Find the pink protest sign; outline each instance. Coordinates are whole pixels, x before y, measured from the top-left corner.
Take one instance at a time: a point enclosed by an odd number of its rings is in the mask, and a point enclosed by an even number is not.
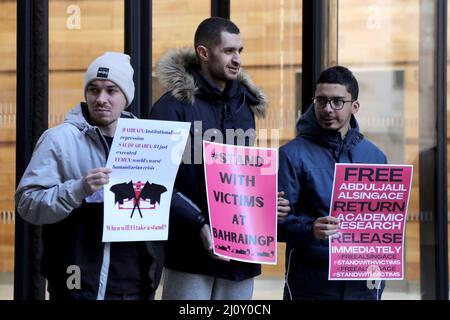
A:
[[[330,207],[330,215],[336,217],[340,220],[341,227],[339,233],[330,239],[330,249],[329,280],[354,280],[369,279],[402,280],[404,276],[404,245],[405,225],[410,193],[413,170],[412,165],[380,165],[358,164],[336,164],[332,199]]]
[[[218,255],[241,261],[257,263],[276,264],[277,252],[277,168],[278,154],[276,149],[245,147],[219,144],[203,141],[203,148],[204,163],[209,211],[210,224],[213,241],[214,253]]]

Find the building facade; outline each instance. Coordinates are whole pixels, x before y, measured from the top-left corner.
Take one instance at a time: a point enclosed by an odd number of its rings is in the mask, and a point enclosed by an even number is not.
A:
[[[391,164],[413,164],[414,174],[405,239],[405,280],[389,282],[386,291],[391,299],[402,299],[406,296],[415,299],[448,299],[448,185],[448,141],[450,132],[447,128],[448,111],[447,100],[449,84],[447,80],[448,61],[447,57],[448,9],[446,0],[267,0],[263,1],[177,0],[134,1],[130,0],[2,0],[0,4],[0,98],[0,276],[0,299],[24,299],[43,298],[43,284],[31,262],[39,255],[39,228],[26,224],[15,213],[14,195],[15,187],[30,158],[34,144],[43,130],[61,123],[67,111],[75,104],[83,99],[82,82],[84,71],[93,58],[106,51],[121,51],[130,53],[135,70],[136,94],[131,110],[143,118],[147,117],[151,105],[162,93],[153,76],[156,61],[169,49],[192,46],[194,31],[200,21],[212,15],[230,18],[239,26],[244,40],[243,65],[254,81],[268,94],[269,102],[267,117],[257,122],[258,143],[262,146],[278,147],[295,136],[295,122],[310,100],[314,83],[323,68],[337,64],[345,65],[354,71],[360,83],[361,109],[357,116],[363,134],[385,150]],[[277,266],[264,266],[262,278],[284,279],[284,245],[279,243],[279,257]]]

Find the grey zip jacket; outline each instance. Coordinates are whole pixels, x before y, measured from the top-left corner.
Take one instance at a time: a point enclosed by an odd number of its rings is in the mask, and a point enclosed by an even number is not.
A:
[[[105,167],[109,150],[108,146],[99,129],[88,122],[89,116],[86,104],[82,103],[71,110],[63,123],[44,132],[38,141],[31,160],[17,188],[15,197],[18,212],[23,219],[35,225],[42,225],[43,253],[41,261],[41,274],[49,280],[49,291],[52,295],[52,290],[71,299],[103,299],[105,295],[110,259],[110,243],[102,243],[103,217],[103,196],[98,192],[88,196],[82,181],[88,170],[99,167]],[[153,292],[157,289],[161,276],[164,253],[163,242],[145,242],[145,246],[152,260],[148,274]],[[66,284],[71,266],[78,266],[81,271],[81,289],[68,289]],[[134,118],[130,112],[123,112],[121,117]]]
[[[89,196],[83,186],[83,178],[89,169],[106,166],[107,154],[107,146],[100,133],[98,128],[89,124],[83,115],[81,104],[77,106],[69,112],[63,124],[59,125],[44,132],[38,141],[31,160],[18,186],[16,193],[16,202],[19,213],[23,219],[33,224],[39,225],[55,223],[67,218],[72,211],[81,206],[83,200]],[[127,113],[128,117],[132,117],[131,113]]]

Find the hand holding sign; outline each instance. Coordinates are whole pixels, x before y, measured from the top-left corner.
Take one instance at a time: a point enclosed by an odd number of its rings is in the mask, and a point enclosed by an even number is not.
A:
[[[101,168],[97,168],[90,170],[88,170],[86,174],[83,178],[83,186],[84,188],[88,193],[90,195],[101,189],[104,185],[109,183],[109,174],[113,171],[109,168],[105,168],[99,167]]]
[[[318,239],[323,240],[327,240],[333,235],[339,232],[340,227],[339,222],[340,224],[339,219],[336,218],[332,216],[328,216],[324,217],[320,217],[315,220],[313,224],[313,230],[314,236]]]
[[[282,191],[281,191],[277,193],[278,200],[277,198],[277,216],[279,220],[281,220],[285,218],[291,210],[289,200],[283,198],[285,193]]]
[[[228,258],[220,256],[214,254],[213,247],[213,243],[211,234],[210,227],[208,224],[204,224],[200,230],[200,236],[202,241],[205,248],[213,259],[215,259],[228,262],[229,260]]]

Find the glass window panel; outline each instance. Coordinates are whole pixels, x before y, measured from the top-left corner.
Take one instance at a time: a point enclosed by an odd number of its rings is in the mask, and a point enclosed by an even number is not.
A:
[[[168,50],[178,48],[193,48],[194,37],[195,31],[199,23],[210,16],[211,11],[210,0],[199,0],[195,1],[183,0],[153,0],[152,4],[152,71],[154,76],[154,69],[155,65],[158,61]],[[164,93],[157,80],[153,77],[152,98],[153,103]]]
[[[450,25],[448,22],[450,15],[450,6],[448,6],[447,17],[447,184],[450,179],[450,151],[449,147],[450,135],[450,79],[449,77],[450,73],[450,69],[448,63],[450,56],[450,50],[449,52],[450,44]],[[450,195],[450,185],[448,185],[447,190],[447,202]],[[450,237],[448,237],[448,254],[450,254]],[[448,214],[448,220],[450,221],[450,214]],[[449,280],[450,278],[450,265],[449,267]],[[449,300],[450,298],[450,291],[449,293]],[[450,222],[449,224],[450,227]]]
[[[67,112],[79,102],[84,100],[83,83],[83,77],[87,67],[92,60],[106,51],[124,51],[124,0],[82,0],[78,1],[68,0],[49,0],[49,7],[49,128],[63,122]]]
[[[14,202],[15,182],[15,174],[16,132],[16,1],[0,1],[0,23],[2,26],[0,30],[0,144],[0,253],[0,300],[9,300],[13,299],[14,245],[14,214],[15,206]]]
[[[405,258],[405,281],[389,281],[382,299],[420,299],[420,232],[419,181],[420,177],[419,166],[419,110],[420,82],[419,67],[422,57],[420,53],[421,28],[433,29],[427,20],[421,21],[423,8],[420,0],[405,0],[401,1],[381,0],[368,2],[356,0],[339,0],[338,5],[338,54],[339,64],[345,65],[354,71],[360,83],[360,97],[361,107],[357,116],[363,133],[386,152],[390,163],[414,164],[414,175],[406,229]]]
[[[242,66],[249,73],[256,85],[263,89],[268,97],[269,103],[266,118],[257,120],[258,146],[277,147],[295,137],[296,120],[301,104],[301,93],[302,37],[302,8],[303,2],[298,0],[283,1],[275,0],[266,1],[231,1],[231,19],[240,28],[244,44],[244,50],[242,56]],[[285,243],[278,243],[277,266],[263,265],[262,276],[255,282],[254,299],[282,299],[283,294],[285,261]]]
[[[153,42],[153,64],[157,61],[160,56],[170,49],[186,47],[193,47],[194,33],[199,23],[210,16],[210,0],[193,1],[185,0],[156,0],[152,2],[153,8],[153,24],[152,28]]]

